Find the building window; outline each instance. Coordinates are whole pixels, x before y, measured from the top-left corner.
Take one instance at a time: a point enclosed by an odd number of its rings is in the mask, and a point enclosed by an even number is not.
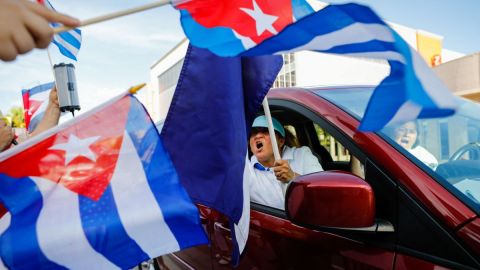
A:
[[[339,142],[332,136],[328,133],[321,127],[318,124],[314,123],[314,125],[318,138],[320,145],[326,149],[330,154],[331,158],[332,156],[333,161],[341,161],[350,162],[351,156],[348,150]]]
[[[288,53],[286,54],[282,54],[283,60],[283,66],[278,75],[272,87],[274,88],[285,87],[291,87],[296,86],[295,62],[295,57],[294,53]]]

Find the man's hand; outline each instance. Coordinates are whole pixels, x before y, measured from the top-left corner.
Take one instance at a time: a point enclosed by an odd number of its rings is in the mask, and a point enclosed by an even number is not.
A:
[[[3,119],[0,119],[0,152],[4,150],[10,146],[14,137],[14,134],[11,127],[7,125]]]
[[[277,160],[272,168],[278,180],[282,182],[287,183],[292,180],[300,174],[295,173],[290,167],[288,161],[284,160]]]
[[[51,42],[53,35],[53,29],[50,27],[49,22],[57,22],[72,27],[78,26],[80,22],[72,17],[55,12],[39,4],[25,0],[0,0],[0,59],[6,61],[11,61],[15,59],[18,54],[22,54],[28,52],[34,48],[46,48]]]

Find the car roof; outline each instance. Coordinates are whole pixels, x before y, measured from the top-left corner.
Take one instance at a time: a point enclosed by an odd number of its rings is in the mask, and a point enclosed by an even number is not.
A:
[[[337,85],[335,86],[313,86],[293,87],[287,87],[271,88],[270,90],[276,91],[280,90],[281,91],[306,91],[313,92],[330,90],[334,90],[355,89],[362,88],[369,89],[373,89],[377,86],[373,85]]]

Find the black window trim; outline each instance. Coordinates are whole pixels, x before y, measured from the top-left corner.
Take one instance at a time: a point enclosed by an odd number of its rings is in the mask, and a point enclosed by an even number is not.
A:
[[[480,261],[477,259],[475,259],[474,251],[469,251],[464,248],[468,246],[459,242],[458,238],[454,232],[447,230],[441,222],[440,222],[417,201],[403,185],[399,184],[398,187],[398,192],[403,194],[410,202],[416,208],[416,211],[420,211],[426,219],[427,217],[429,222],[434,226],[444,235],[458,246],[454,248],[459,248],[472,262],[478,265],[475,267],[480,267]],[[427,253],[403,246],[397,243],[397,251],[405,255],[409,255],[416,258],[424,259],[427,261],[455,269],[474,269],[476,268],[471,268],[467,265],[458,263],[438,256],[430,255]],[[402,217],[398,217],[399,219]]]

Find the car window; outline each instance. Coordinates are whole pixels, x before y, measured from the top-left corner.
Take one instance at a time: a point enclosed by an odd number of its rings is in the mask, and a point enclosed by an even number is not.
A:
[[[338,140],[319,124],[315,123],[310,119],[295,112],[282,108],[282,110],[277,109],[275,117],[281,120],[287,136],[285,143],[291,149],[287,155],[294,155],[296,158],[289,161],[292,170],[301,175],[308,174],[324,170],[341,170],[351,172],[361,177],[364,175],[363,170],[364,167],[358,159],[354,159],[347,148]],[[259,166],[253,166],[252,175],[252,179],[250,182],[250,193],[251,201],[259,205],[271,207],[282,210],[284,209],[284,198],[287,185],[283,184],[279,181],[271,181],[269,168],[263,169]],[[305,147],[308,147],[310,151],[306,151]]]
[[[337,140],[324,129],[319,125],[315,123],[314,125],[320,145],[328,151],[334,162],[350,162],[351,156],[348,150]]]
[[[288,136],[289,140],[289,142],[286,142],[287,145],[295,147],[300,147],[301,145],[301,143],[299,142],[296,128],[292,125],[284,125],[285,130],[291,134]]]
[[[331,158],[330,164],[324,166],[324,170],[341,170],[350,172],[364,179],[364,164],[359,158],[352,155],[350,151],[337,139],[326,130],[316,123],[313,123],[318,141],[321,148],[320,150],[321,152],[324,148]]]
[[[382,131],[391,141],[392,145],[421,167],[430,172],[433,177],[446,185],[451,190],[458,191],[462,194],[462,198],[480,208],[480,139],[479,135],[480,125],[480,120],[460,114],[457,114],[451,117],[439,119],[432,119],[418,120],[414,122],[408,122],[401,125],[391,126],[386,127]],[[409,138],[416,137],[415,142],[409,142]],[[414,145],[409,145],[409,143],[414,143]]]
[[[426,171],[435,179],[480,214],[480,113],[480,104],[458,97],[459,108],[455,114],[450,117],[423,119],[400,125],[393,125],[385,127],[380,133],[385,138],[398,150],[413,162]],[[359,120],[364,116],[366,106],[370,97],[373,92],[373,88],[364,87],[338,90],[311,90],[316,94],[335,104]],[[412,140],[413,136],[417,138]]]

